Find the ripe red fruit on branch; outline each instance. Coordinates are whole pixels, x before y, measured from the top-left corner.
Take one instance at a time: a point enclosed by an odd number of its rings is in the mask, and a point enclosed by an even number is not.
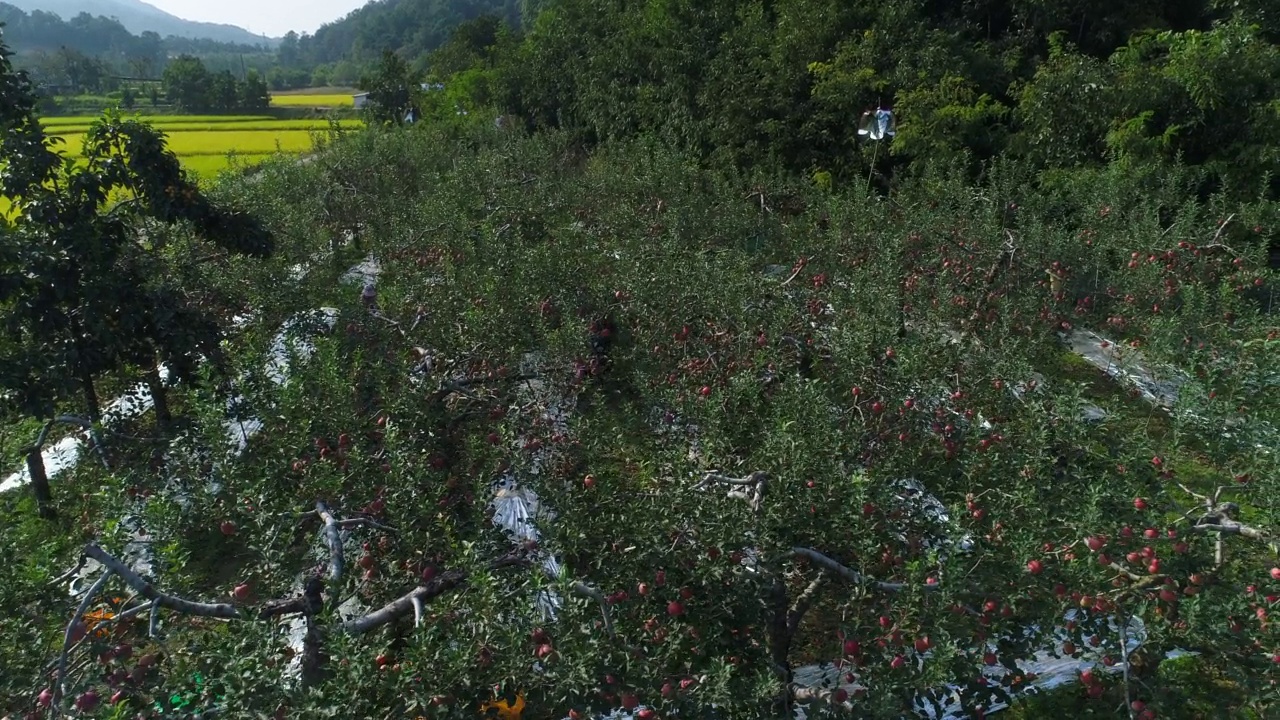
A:
[[[672,616],[679,616],[684,614],[685,610],[684,605],[675,600],[668,602],[667,609],[668,614]]]
[[[589,489],[594,487],[596,481],[593,475],[587,475],[583,481],[584,487]]]
[[[1090,550],[1096,552],[1106,545],[1106,541],[1104,537],[1094,536],[1087,538],[1086,543]]]
[[[917,652],[923,653],[932,648],[932,644],[931,639],[927,636],[917,638],[914,642],[914,647]]]
[[[1276,580],[1280,580],[1280,567],[1273,567],[1270,571],[1271,577]]]
[[[242,601],[248,598],[250,593],[250,588],[247,583],[243,583],[234,587],[233,592],[233,596],[238,600]]]
[[[46,688],[39,693],[37,697],[37,705],[41,707],[47,707],[52,703],[53,695],[51,689]]]
[[[95,690],[89,689],[80,695],[75,701],[75,708],[83,712],[88,712],[97,708],[100,702],[100,697]]]
[[[860,644],[855,640],[846,640],[843,644],[843,651],[845,655],[850,656],[858,655],[860,652]]]
[[[369,569],[373,567],[376,562],[374,557],[368,553],[360,557],[358,561],[359,566],[364,569]]]
[[[1148,504],[1144,498],[1139,497],[1134,499],[1133,504],[1136,510],[1145,510],[1148,508]]]
[[[382,668],[388,665],[390,661],[390,659],[387,655],[383,654],[379,654],[375,659],[375,664],[377,667]]]
[[[1032,560],[1027,563],[1027,568],[1030,573],[1034,575],[1039,575],[1043,570],[1043,564],[1038,560]]]
[[[219,527],[224,536],[231,536],[236,533],[237,527],[233,521],[228,520],[224,520]]]

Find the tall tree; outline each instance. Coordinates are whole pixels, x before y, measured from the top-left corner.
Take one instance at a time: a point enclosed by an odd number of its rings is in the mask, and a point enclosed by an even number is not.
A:
[[[0,239],[0,387],[17,410],[31,417],[52,419],[74,388],[79,390],[87,417],[96,423],[102,416],[95,382],[104,373],[135,366],[154,378],[159,363],[168,363],[177,377],[193,377],[197,354],[216,355],[219,336],[218,325],[165,278],[163,240],[166,227],[189,226],[199,238],[235,253],[264,258],[272,252],[275,240],[254,218],[212,204],[181,168],[175,155],[164,146],[163,135],[148,125],[109,114],[92,125],[83,142],[84,164],[73,163],[55,150],[55,140],[46,136],[35,114],[35,97],[28,77],[12,69],[7,48],[0,43],[0,193],[13,201],[16,218]],[[165,407],[162,390],[155,398],[163,416]]]

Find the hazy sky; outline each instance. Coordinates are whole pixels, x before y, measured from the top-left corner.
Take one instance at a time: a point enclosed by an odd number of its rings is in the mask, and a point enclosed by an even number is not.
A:
[[[225,23],[239,26],[258,34],[279,37],[291,30],[299,32],[313,32],[322,24],[339,18],[365,4],[368,0],[215,0],[144,0],[157,7],[179,17],[190,20]]]

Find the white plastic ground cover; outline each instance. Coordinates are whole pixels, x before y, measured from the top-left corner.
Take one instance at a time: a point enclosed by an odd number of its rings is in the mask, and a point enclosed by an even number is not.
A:
[[[1142,353],[1135,349],[1122,349],[1113,342],[1092,331],[1074,328],[1071,332],[1058,332],[1060,339],[1075,353],[1119,382],[1136,388],[1147,401],[1166,410],[1171,410],[1177,403],[1179,392],[1187,381],[1186,376],[1172,368],[1156,368],[1146,360]]]
[[[137,416],[149,410],[154,405],[149,390],[145,383],[139,383],[124,394],[107,405],[102,411],[102,424],[111,426]],[[87,429],[68,436],[42,451],[46,472],[50,478],[77,463],[82,450],[90,438]],[[9,475],[0,484],[0,492],[6,492],[27,485],[31,479],[25,463],[20,470]],[[161,366],[159,370],[162,381],[168,382],[169,372],[168,366]]]

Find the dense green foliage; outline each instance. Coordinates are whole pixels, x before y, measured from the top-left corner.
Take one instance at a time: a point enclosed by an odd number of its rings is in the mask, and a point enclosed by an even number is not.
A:
[[[270,104],[270,98],[266,82],[255,72],[249,72],[243,81],[226,70],[215,73],[209,72],[202,61],[192,56],[184,55],[172,61],[165,69],[162,80],[166,97],[183,110],[191,112],[224,112],[265,110]]]
[[[0,553],[16,562],[0,598],[13,620],[0,625],[0,709],[35,713],[40,694],[87,717],[168,716],[218,707],[220,717],[477,718],[488,701],[521,694],[525,720],[575,718],[643,704],[636,718],[777,719],[804,705],[811,717],[898,718],[954,692],[956,712],[975,719],[1035,682],[1017,663],[1035,657],[1082,663],[1077,684],[1015,706],[1014,717],[1272,718],[1280,707],[1280,566],[1280,335],[1270,254],[1280,223],[1276,181],[1277,37],[1265,4],[1131,3],[603,2],[551,0],[526,6],[526,32],[484,16],[467,23],[431,56],[428,78],[446,89],[421,93],[412,58],[385,55],[369,81],[390,111],[408,96],[425,121],[335,131],[308,162],[278,161],[217,186],[210,203],[248,209],[275,241],[271,257],[193,256],[200,235],[148,203],[174,171],[150,134],[130,125],[156,166],[142,169],[123,151],[145,213],[124,216],[118,227],[146,229],[129,245],[97,203],[73,215],[199,310],[211,327],[239,318],[210,365],[188,364],[166,422],[148,412],[102,428],[112,469],[83,462],[50,481],[58,519],[40,520],[27,492],[1,495]],[[0,229],[0,259],[17,269],[46,247],[63,273],[117,282],[61,221],[27,200],[18,230]],[[29,180],[60,172],[44,148],[21,77],[1,68],[7,175],[22,167],[28,194],[68,192]],[[86,608],[137,617],[89,629],[57,578],[84,554],[146,563],[146,582],[114,576]],[[0,351],[26,358],[45,410],[81,411],[70,373],[78,357],[54,358],[31,330],[0,338]],[[106,332],[63,335],[106,347],[98,372],[122,387],[152,370],[159,342]],[[511,536],[490,507],[504,477],[537,494],[537,542]],[[881,104],[896,112],[898,135],[878,142],[855,134],[860,114]],[[1081,343],[1122,367],[1146,367],[1154,379],[1139,385],[1082,360]],[[163,605],[150,628],[142,601],[158,591],[216,606]],[[832,662],[840,686],[803,686],[798,670]],[[375,280],[343,275],[369,255],[380,267]],[[226,440],[229,429],[261,425],[242,450]],[[553,618],[539,607],[545,591],[563,602]],[[25,305],[0,305],[26,329]],[[335,323],[301,322],[330,307]],[[928,494],[946,517],[921,509]]]
[[[768,166],[803,173],[831,173],[837,182],[879,177],[880,188],[919,160],[965,161],[973,170],[997,156],[1025,158],[1044,171],[1097,166],[1105,162],[1167,165],[1178,159],[1203,170],[1201,194],[1222,188],[1237,197],[1276,196],[1280,71],[1280,17],[1260,8],[1204,2],[1102,4],[995,2],[973,4],[841,2],[819,0],[629,3],[565,0],[549,4],[520,41],[498,39],[475,54],[470,67],[458,67],[456,50],[439,50],[438,74],[477,87],[475,102],[523,117],[529,128],[568,128],[590,143],[652,134],[708,160],[711,165]],[[865,109],[892,106],[903,130],[873,164],[874,147],[856,142],[857,118]]]

